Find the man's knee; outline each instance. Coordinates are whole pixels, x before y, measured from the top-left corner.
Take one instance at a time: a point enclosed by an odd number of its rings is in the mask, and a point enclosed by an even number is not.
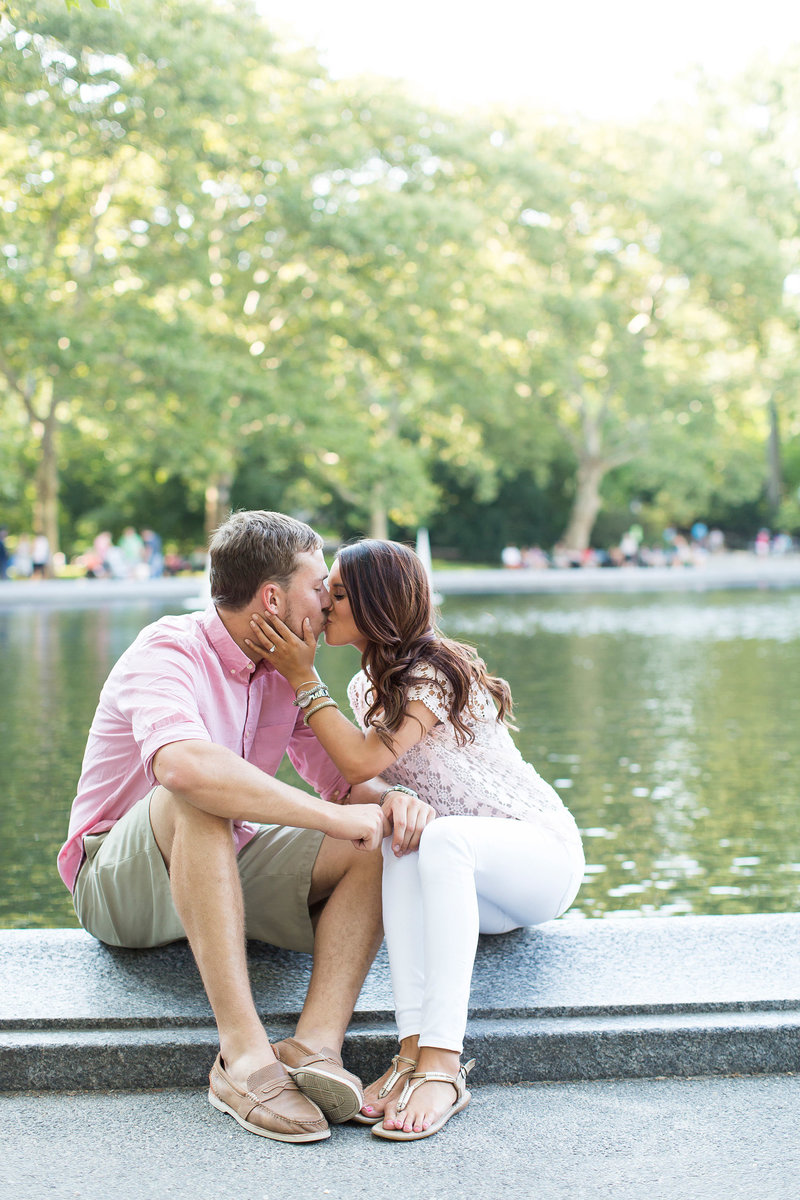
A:
[[[310,907],[328,898],[339,883],[347,877],[359,879],[366,893],[374,892],[379,897],[383,858],[380,847],[372,851],[357,850],[351,843],[325,836],[323,840],[312,871],[309,898]]]
[[[160,785],[155,788],[150,801],[150,822],[158,848],[169,869],[176,836],[200,832],[218,836],[224,839],[232,839],[232,822],[226,818],[216,816],[197,808]]]

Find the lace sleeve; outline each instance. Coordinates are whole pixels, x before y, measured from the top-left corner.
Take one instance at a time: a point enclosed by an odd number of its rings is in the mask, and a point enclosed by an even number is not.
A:
[[[449,720],[449,711],[452,698],[452,686],[444,674],[438,671],[429,664],[425,663],[414,669],[418,677],[423,677],[421,682],[415,684],[408,689],[407,696],[408,701],[419,700],[444,724]]]
[[[364,671],[359,671],[349,682],[347,690],[348,699],[356,720],[363,731],[365,727],[364,718],[367,708],[365,696],[367,685],[367,679]]]
[[[420,681],[409,688],[407,695],[407,701],[419,700],[443,723],[447,723],[452,692],[452,686],[443,674],[428,664],[422,664],[414,670]],[[363,731],[365,728],[365,718],[369,705],[369,681],[364,672],[360,671],[350,681],[347,691],[349,701],[355,717]]]

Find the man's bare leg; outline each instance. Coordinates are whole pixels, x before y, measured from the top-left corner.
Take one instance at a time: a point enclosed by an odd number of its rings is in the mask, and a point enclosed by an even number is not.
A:
[[[340,1053],[345,1033],[366,975],[382,940],[381,903],[382,856],[379,850],[369,853],[357,850],[349,843],[324,837],[312,873],[309,903],[311,910],[324,901],[316,922],[312,975],[295,1036],[298,1041],[315,1050],[326,1046]]]
[[[205,813],[158,786],[151,801],[150,818],[157,843],[169,870],[173,899],[186,933],[217,1023],[221,1054],[228,1074],[242,1086],[253,1072],[275,1061],[269,1040],[256,1010],[248,977],[242,893],[230,821]]]

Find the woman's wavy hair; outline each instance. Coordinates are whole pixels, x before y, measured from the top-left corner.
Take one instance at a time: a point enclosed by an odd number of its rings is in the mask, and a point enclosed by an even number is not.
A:
[[[474,734],[463,718],[469,707],[471,685],[484,685],[497,705],[499,723],[511,717],[512,702],[509,686],[504,679],[490,675],[474,648],[444,637],[435,628],[433,602],[427,572],[415,552],[398,542],[366,539],[341,547],[337,555],[342,583],[347,593],[355,626],[367,640],[361,663],[372,684],[371,699],[365,720],[391,748],[393,734],[406,716],[407,693],[416,683],[429,682],[418,668],[427,663],[443,675],[452,686],[448,713],[460,745],[474,740]]]

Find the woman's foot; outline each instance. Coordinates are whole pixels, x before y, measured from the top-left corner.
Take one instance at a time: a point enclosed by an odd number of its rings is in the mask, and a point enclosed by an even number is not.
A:
[[[402,1041],[397,1055],[393,1058],[391,1066],[381,1077],[364,1089],[364,1101],[359,1115],[368,1123],[377,1122],[382,1118],[388,1104],[395,1102],[399,1097],[408,1075],[415,1069],[418,1049],[416,1036]]]
[[[394,1091],[386,1102],[383,1129],[419,1133],[427,1129],[452,1107],[459,1093],[453,1084],[432,1080],[415,1088],[404,1109],[398,1113],[396,1109],[401,1090]],[[416,1069],[417,1073],[438,1072],[453,1076],[457,1075],[460,1067],[460,1057],[458,1053],[424,1046],[420,1051]]]

